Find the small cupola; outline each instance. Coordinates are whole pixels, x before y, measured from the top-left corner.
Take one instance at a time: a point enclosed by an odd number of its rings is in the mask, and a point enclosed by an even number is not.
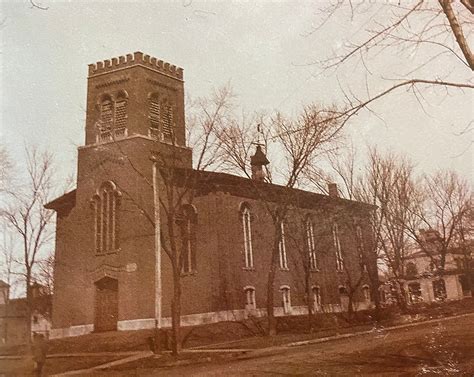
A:
[[[270,163],[267,158],[265,154],[262,150],[261,145],[257,144],[255,155],[251,156],[251,161],[252,179],[260,181],[264,181],[265,177],[265,173],[264,172],[263,167],[269,164]]]

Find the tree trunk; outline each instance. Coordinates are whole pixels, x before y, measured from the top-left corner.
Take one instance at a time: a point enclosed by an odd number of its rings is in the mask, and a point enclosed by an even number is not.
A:
[[[31,352],[32,350],[31,324],[32,314],[33,300],[31,286],[31,272],[27,270],[26,277],[26,341],[28,351]]]
[[[268,275],[267,288],[267,308],[268,326],[267,335],[270,336],[276,335],[276,320],[274,314],[274,289],[275,267],[272,262]]]
[[[314,307],[314,298],[312,293],[311,284],[311,276],[309,271],[309,267],[308,266],[306,273],[306,291],[307,297],[308,319],[308,331],[310,334],[313,330],[313,321],[314,317],[313,313]]]
[[[406,297],[405,290],[403,286],[403,282],[397,281],[398,289],[396,289],[397,295],[397,301],[398,305],[402,312],[406,312],[407,310],[407,302]]]
[[[180,329],[181,309],[181,280],[179,264],[174,268],[173,279],[173,287],[172,314],[172,352],[173,356],[177,356],[181,349]]]
[[[452,31],[455,37],[456,41],[464,56],[471,70],[474,70],[474,58],[469,46],[469,44],[464,35],[462,28],[457,19],[453,9],[451,5],[452,0],[438,0],[442,8],[444,13],[448,20]]]
[[[354,315],[353,300],[354,296],[354,292],[349,292],[348,297],[348,317],[350,320],[352,319]]]
[[[375,318],[374,318],[376,322],[379,322],[380,318],[380,311],[381,307],[380,296],[380,284],[377,271],[376,270],[375,274],[371,273],[369,273],[370,284],[371,290],[371,296],[373,299],[375,307]]]
[[[279,251],[279,244],[281,237],[281,229],[279,223],[275,225],[275,235],[273,245],[272,256],[270,265],[270,269],[268,274],[267,287],[267,308],[268,326],[268,330],[267,335],[270,336],[276,335],[276,320],[274,314],[274,283],[276,271],[277,265],[276,267]]]

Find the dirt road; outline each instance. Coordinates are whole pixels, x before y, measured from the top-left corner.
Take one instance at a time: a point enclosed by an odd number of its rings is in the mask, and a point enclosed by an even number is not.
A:
[[[458,376],[474,376],[474,315],[438,323],[391,331],[381,331],[359,337],[291,348],[273,355],[244,360],[237,360],[224,363],[182,367],[177,367],[170,369],[142,370],[139,376],[301,376]]]

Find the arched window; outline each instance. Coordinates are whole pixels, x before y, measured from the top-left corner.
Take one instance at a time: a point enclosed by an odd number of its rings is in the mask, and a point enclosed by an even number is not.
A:
[[[108,181],[102,184],[97,193],[93,198],[93,201],[95,213],[95,245],[96,253],[102,253],[113,252],[119,249],[120,245],[119,242],[119,210],[121,195],[113,182]]]
[[[161,103],[161,111],[162,139],[166,141],[171,141],[173,136],[174,117],[172,105],[166,100]]]
[[[280,222],[281,236],[279,244],[279,259],[280,269],[284,270],[288,270],[288,263],[286,250],[285,239],[285,227],[283,222]]]
[[[283,309],[285,314],[289,314],[291,311],[291,304],[290,287],[288,286],[282,286],[281,285],[280,290],[282,293],[282,301]]]
[[[104,96],[100,104],[100,122],[99,129],[101,133],[110,132],[113,126],[113,110],[114,106],[112,98],[109,96]]]
[[[159,140],[160,127],[161,111],[160,106],[160,102],[158,94],[154,93],[149,96],[149,117],[150,123],[149,136]]]
[[[252,241],[251,222],[251,215],[249,207],[246,203],[242,204],[240,209],[243,232],[244,251],[245,265],[246,268],[254,268],[253,257]]]
[[[248,287],[244,287],[245,299],[245,309],[248,310],[255,310],[256,308],[255,292],[255,288],[251,286],[246,286]]]
[[[161,141],[172,141],[173,137],[174,119],[174,107],[170,101],[157,93],[151,93],[149,96],[149,115],[148,115],[150,123],[149,128],[149,136]]]
[[[333,238],[336,255],[336,270],[340,272],[344,270],[344,264],[341,246],[339,232],[338,224],[335,223],[333,226]]]
[[[363,297],[365,302],[369,302],[371,301],[370,288],[368,285],[364,285],[362,288]]]
[[[318,268],[318,263],[315,245],[314,232],[314,226],[312,221],[309,217],[306,221],[306,238],[308,251],[309,263],[309,268],[312,270],[317,270]]]
[[[127,136],[127,118],[128,120],[127,110],[128,94],[123,90],[117,94],[115,101],[112,96],[107,94],[102,96],[99,103],[100,115],[98,123],[98,129],[97,142],[104,142],[111,141],[117,138],[123,138]]]
[[[127,98],[126,93],[122,92],[117,96],[115,103],[114,119],[115,137],[122,137],[126,136],[125,132],[127,125],[127,117],[128,119],[127,110]]]
[[[315,312],[320,311],[321,311],[322,305],[321,295],[321,291],[319,286],[313,286],[312,288],[313,300],[314,310]]]
[[[179,221],[180,225],[182,242],[181,263],[181,270],[183,274],[195,272],[197,270],[196,261],[196,235],[197,213],[194,206],[190,205],[183,205],[182,210],[181,217]]]

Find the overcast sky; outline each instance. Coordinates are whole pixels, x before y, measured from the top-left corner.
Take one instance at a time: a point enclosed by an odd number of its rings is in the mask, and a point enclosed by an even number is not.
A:
[[[364,18],[352,21],[346,17],[336,17],[317,33],[309,33],[320,18],[316,11],[320,2],[234,3],[200,2],[186,0],[174,2],[54,2],[44,1],[40,3],[49,7],[46,11],[32,8],[27,1],[7,1],[2,3],[1,92],[1,138],[17,161],[21,162],[24,144],[38,144],[54,151],[60,161],[63,175],[75,169],[76,149],[84,140],[87,64],[136,51],[141,51],[184,68],[186,92],[195,97],[208,95],[212,89],[229,82],[238,96],[237,104],[248,111],[258,110],[295,112],[304,104],[315,102],[330,104],[343,102],[343,89],[365,94],[365,72],[360,66],[350,67],[335,74],[322,74],[319,66],[311,63],[329,56],[360,30]],[[473,182],[472,134],[457,136],[473,118],[472,93],[452,91],[446,96],[444,91],[425,92],[426,102],[423,109],[413,96],[401,91],[374,105],[373,109],[377,114],[363,113],[352,120],[346,130],[361,151],[368,145],[375,145],[408,155],[421,171],[431,172],[439,168],[454,168]],[[392,83],[386,79],[394,78],[422,60],[423,56],[395,54],[383,55],[369,63],[374,74],[368,78],[372,94]],[[454,80],[468,80],[472,75],[466,68],[449,60],[439,60],[439,72]],[[416,73],[423,78],[433,78],[432,67]]]

